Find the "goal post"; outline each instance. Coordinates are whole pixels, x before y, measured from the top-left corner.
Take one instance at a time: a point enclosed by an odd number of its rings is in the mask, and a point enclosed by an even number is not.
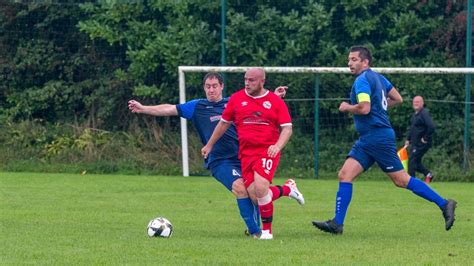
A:
[[[316,146],[314,160],[314,176],[318,177],[318,162],[317,147],[319,142],[318,129],[318,113],[319,109],[318,105],[319,99],[319,78],[320,74],[350,74],[350,70],[346,67],[262,67],[266,73],[286,73],[284,74],[298,73],[315,74],[315,80],[314,84],[315,96],[314,100],[315,104],[315,113],[314,121],[315,125],[314,142]],[[210,71],[225,73],[243,73],[248,70],[251,66],[179,66],[178,70],[179,74],[179,103],[186,103],[186,80],[185,73],[198,72],[212,72]],[[378,68],[374,67],[373,70],[380,73],[389,74],[462,74],[469,75],[474,74],[474,68],[396,68],[388,67]],[[183,176],[189,176],[189,159],[188,138],[187,123],[186,119],[181,118],[180,122],[181,130],[182,160],[182,166]],[[469,134],[470,130],[470,103],[471,84],[466,84],[465,117],[465,134]],[[464,136],[464,160],[468,159],[470,147],[469,142],[469,136]]]

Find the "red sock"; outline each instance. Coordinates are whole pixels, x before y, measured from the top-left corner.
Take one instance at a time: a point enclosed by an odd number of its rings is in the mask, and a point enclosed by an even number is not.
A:
[[[273,211],[274,207],[273,206],[273,202],[269,202],[269,203],[263,205],[259,205],[259,207],[262,223],[262,230],[269,230],[271,234],[272,232],[272,227]]]
[[[277,199],[278,199],[283,196],[288,196],[290,192],[291,191],[289,187],[284,185],[285,186],[270,186],[270,188],[269,188],[272,192],[273,196],[272,197],[272,201],[274,201]]]

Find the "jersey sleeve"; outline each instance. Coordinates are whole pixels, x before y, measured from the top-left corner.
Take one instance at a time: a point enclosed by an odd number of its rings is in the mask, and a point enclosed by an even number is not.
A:
[[[393,86],[388,79],[383,76],[382,77],[382,82],[386,92],[388,93],[393,87]]]
[[[278,122],[280,126],[285,126],[290,125],[292,124],[292,120],[287,106],[285,102],[282,99],[278,98],[277,97],[278,103]]]
[[[234,108],[236,100],[235,94],[231,96],[222,114],[221,119],[222,120],[226,122],[229,122],[234,121]]]
[[[199,101],[199,99],[194,99],[196,100],[192,100],[185,103],[176,105],[176,106],[178,113],[179,116],[189,120],[190,119],[192,119],[196,106]]]
[[[370,85],[367,79],[364,74],[364,76],[359,76],[361,77],[357,78],[354,85],[355,91],[354,91],[356,96],[361,93],[365,93],[369,95],[370,97],[371,93],[371,90]]]

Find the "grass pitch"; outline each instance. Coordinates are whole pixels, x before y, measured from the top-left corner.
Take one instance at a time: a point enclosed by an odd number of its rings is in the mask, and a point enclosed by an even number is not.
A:
[[[467,265],[474,263],[474,183],[432,183],[433,187],[442,195],[458,201],[455,226],[446,233],[441,212],[436,206],[417,197],[409,191],[395,188],[391,182],[357,180],[354,187],[353,199],[347,216],[343,235],[337,236],[322,233],[311,225],[311,220],[332,218],[337,181],[317,180],[297,180],[298,186],[305,196],[306,205],[300,206],[293,200],[282,198],[275,203],[274,226],[274,241],[257,241],[243,235],[245,227],[240,218],[233,196],[211,177],[187,177],[49,174],[25,173],[0,173],[0,265],[41,264],[115,265],[120,264],[139,265],[162,264],[236,264],[241,265],[262,263],[279,265],[358,264],[384,265],[388,264]],[[146,224],[155,216],[163,216],[169,219],[176,229],[171,239],[150,238],[146,236]],[[274,183],[283,183],[284,179],[276,179]]]

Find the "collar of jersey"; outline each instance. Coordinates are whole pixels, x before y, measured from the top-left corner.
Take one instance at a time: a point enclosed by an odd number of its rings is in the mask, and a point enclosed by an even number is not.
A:
[[[246,95],[252,98],[257,99],[265,97],[269,92],[270,91],[266,89],[266,91],[263,95],[257,96],[253,96],[249,95],[245,89],[244,87],[244,91]]]
[[[226,97],[222,97],[222,99],[218,101],[209,101],[206,97],[207,102],[214,105],[217,104],[219,104],[220,103],[226,99]]]
[[[371,70],[370,67],[364,70],[359,74],[358,73],[357,77],[361,76],[366,72],[369,70]]]

